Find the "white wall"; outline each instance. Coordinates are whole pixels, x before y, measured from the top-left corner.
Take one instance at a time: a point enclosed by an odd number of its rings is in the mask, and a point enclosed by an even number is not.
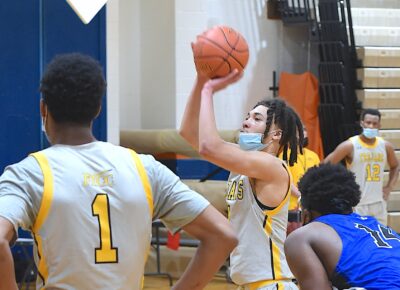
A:
[[[230,26],[240,31],[247,40],[250,48],[250,57],[243,79],[237,84],[220,93],[215,99],[215,105],[218,127],[222,129],[233,129],[239,127],[245,114],[260,98],[273,95],[268,89],[272,84],[272,71],[303,72],[309,68],[308,45],[308,32],[306,27],[283,27],[281,20],[267,20],[266,15],[266,0],[109,0],[107,7],[107,19],[108,33],[113,29],[116,35],[108,35],[108,79],[109,87],[114,88],[112,98],[119,99],[119,129],[149,129],[178,128],[182,117],[185,103],[195,77],[195,73],[190,44],[200,32],[215,25],[222,24]],[[111,76],[109,71],[114,66],[114,72]],[[116,118],[115,113],[109,118]]]

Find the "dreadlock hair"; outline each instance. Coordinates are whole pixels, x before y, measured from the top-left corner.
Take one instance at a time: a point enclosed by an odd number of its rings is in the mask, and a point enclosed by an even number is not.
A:
[[[291,167],[297,160],[298,150],[302,154],[304,136],[302,123],[296,112],[290,107],[280,98],[275,98],[270,100],[263,100],[257,103],[252,109],[260,105],[267,107],[267,111],[266,128],[264,133],[266,136],[269,132],[272,124],[275,124],[278,128],[282,130],[282,136],[279,143],[283,151],[283,160],[287,161]],[[287,156],[287,152],[290,148],[290,155],[288,160]]]
[[[360,186],[356,183],[354,174],[350,171],[340,164],[333,165],[329,163],[313,167],[308,170],[299,181],[298,186],[301,193],[301,197],[300,201],[303,209],[312,210],[318,212],[323,215],[332,213],[339,214],[347,214],[352,212],[352,207],[356,206],[359,202],[361,197]]]

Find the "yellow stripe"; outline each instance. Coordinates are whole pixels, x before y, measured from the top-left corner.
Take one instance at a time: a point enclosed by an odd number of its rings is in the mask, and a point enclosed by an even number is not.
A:
[[[147,174],[143,165],[137,153],[129,148],[130,153],[136,166],[145,191],[146,197],[148,203],[150,214],[150,218],[154,217],[153,216],[154,207],[153,202],[153,197],[150,183]],[[150,253],[150,243],[145,257],[145,261],[146,263]],[[144,275],[143,277],[142,284],[142,289],[144,284]]]
[[[272,251],[273,260],[273,264],[275,276],[275,280],[279,280],[283,278],[282,275],[281,259],[280,255],[280,251],[279,249],[273,241],[272,242],[272,247],[273,253]]]
[[[41,204],[38,213],[37,217],[33,226],[32,232],[37,243],[37,248],[38,254],[40,258],[38,267],[38,271],[43,278],[45,283],[48,277],[48,270],[45,257],[43,251],[43,245],[41,236],[39,235],[39,231],[43,225],[49,213],[53,198],[54,182],[52,173],[47,159],[43,153],[37,152],[32,154],[31,154],[38,162],[43,174],[43,194]]]
[[[135,163],[138,170],[139,175],[143,185],[148,203],[149,208],[151,217],[153,216],[153,211],[154,209],[152,192],[150,183],[144,167],[138,155],[135,151],[129,149],[130,152],[134,162]]]
[[[267,216],[267,218],[264,229],[266,233],[271,240],[272,248],[271,259],[273,259],[273,269],[275,276],[275,280],[279,280],[282,279],[282,271],[281,262],[280,251],[278,247],[274,242],[272,238],[272,220],[271,216]]]
[[[374,143],[372,144],[368,144],[364,142],[360,136],[356,136],[358,137],[358,140],[362,147],[367,148],[373,149],[373,148],[377,147],[379,139],[381,139],[381,137],[376,137]]]
[[[272,230],[272,220],[271,216],[267,216],[267,219],[265,224],[265,228],[264,228],[269,238],[270,236],[271,238]]]
[[[257,290],[262,288],[263,287],[268,286],[274,284],[276,284],[277,288],[277,290],[284,290],[284,283],[280,282],[279,282],[276,280],[264,280],[256,282],[255,282],[244,285],[243,288],[247,290]],[[288,282],[289,282],[289,280],[285,280]]]

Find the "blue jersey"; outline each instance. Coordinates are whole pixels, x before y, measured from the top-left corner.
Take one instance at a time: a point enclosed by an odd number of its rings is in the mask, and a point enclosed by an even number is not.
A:
[[[342,252],[334,273],[333,277],[331,277],[333,285],[340,289],[355,287],[362,287],[369,290],[389,290],[400,289],[400,236],[393,230],[379,223],[375,218],[361,216],[355,213],[347,215],[335,214],[324,215],[314,220],[326,224],[333,228],[341,238],[343,247]]]

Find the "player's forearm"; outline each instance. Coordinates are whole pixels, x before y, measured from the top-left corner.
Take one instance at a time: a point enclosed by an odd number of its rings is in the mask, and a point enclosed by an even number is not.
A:
[[[8,242],[8,241],[4,239],[0,241],[0,290],[17,290],[16,280],[15,278],[13,258],[12,257]]]
[[[236,239],[231,239],[225,241],[217,238],[213,238],[208,241],[203,242],[199,247],[195,255],[182,276],[172,289],[173,290],[188,290],[186,289],[196,290],[203,289],[212,278],[226,260],[229,254],[236,245]]]
[[[389,178],[386,187],[394,188],[399,176],[399,166],[395,166],[397,167],[390,168],[389,173]]]
[[[198,76],[194,86],[187,102],[182,120],[180,129],[179,133],[184,139],[190,143],[193,148],[198,149],[199,127],[199,115],[200,107],[201,91],[204,85],[207,80],[206,77]]]
[[[211,87],[208,87],[206,83],[206,85],[202,91],[201,104],[201,108],[199,116],[199,151],[201,155],[207,159],[208,155],[218,154],[222,151],[217,147],[224,142],[220,136],[216,126],[215,114],[214,112],[213,95],[214,93]]]

